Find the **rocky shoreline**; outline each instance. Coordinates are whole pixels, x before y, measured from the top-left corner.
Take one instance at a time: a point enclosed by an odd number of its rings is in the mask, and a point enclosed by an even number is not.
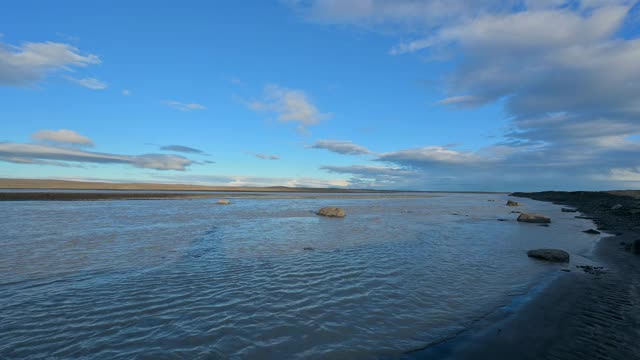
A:
[[[549,284],[532,296],[526,304],[514,310],[502,309],[478,325],[451,339],[420,351],[407,354],[403,358],[410,359],[558,359],[572,360],[595,359],[622,360],[640,359],[640,255],[636,254],[640,243],[640,212],[636,211],[640,206],[640,191],[592,192],[551,192],[515,193],[511,196],[551,202],[572,207],[583,214],[577,216],[591,218],[600,230],[616,235],[601,239],[593,252],[594,259],[604,266],[576,266],[572,269],[556,273]]]

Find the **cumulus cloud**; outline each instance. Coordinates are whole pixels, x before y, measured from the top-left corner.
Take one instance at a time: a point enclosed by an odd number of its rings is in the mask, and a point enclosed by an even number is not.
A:
[[[323,149],[340,154],[347,155],[360,155],[369,154],[372,152],[370,150],[362,146],[355,144],[351,141],[333,140],[319,140],[309,147],[317,149]]]
[[[69,80],[79,85],[92,90],[103,90],[107,88],[107,84],[97,79],[93,78],[85,78],[79,79],[71,77],[68,77]]]
[[[55,71],[69,71],[74,68],[83,67],[94,64],[99,64],[101,61],[98,56],[91,54],[82,55],[79,49],[69,44],[52,42],[27,42],[20,45],[10,45],[0,42],[0,85],[11,86],[25,86],[33,84],[44,78],[49,73]]]
[[[509,125],[496,144],[470,152],[435,146],[400,150],[379,155],[377,160],[411,168],[423,174],[412,178],[424,187],[434,184],[434,179],[443,179],[441,185],[459,184],[536,189],[562,184],[575,188],[590,188],[623,186],[622,179],[633,179],[633,171],[638,165],[637,155],[640,148],[637,138],[640,131],[640,40],[622,29],[638,21],[628,13],[637,0],[584,1],[572,0],[467,1],[463,0],[388,1],[378,0],[312,0],[294,3],[295,8],[312,22],[352,24],[393,36],[413,39],[393,46],[388,53],[397,56],[415,53],[441,61],[440,53],[448,53],[453,70],[442,77],[445,96],[439,105],[467,109],[494,103],[503,104]]]
[[[201,154],[205,153],[202,150],[180,145],[167,145],[165,146],[161,146],[160,149],[166,151],[170,151],[188,153],[197,154]]]
[[[259,153],[254,155],[257,156],[255,157],[265,160],[279,160],[280,158],[280,156],[276,155],[271,155]]]
[[[311,101],[305,92],[301,90],[291,89],[285,88],[278,85],[267,85],[264,90],[264,95],[261,100],[249,102],[248,105],[252,110],[276,113],[278,121],[297,123],[299,130],[305,131],[306,127],[318,124],[322,121],[331,117],[331,113],[321,113],[318,109]]]
[[[196,110],[203,110],[207,109],[207,107],[203,105],[196,103],[187,103],[176,101],[171,100],[163,102],[168,106],[181,111],[188,112]]]
[[[32,135],[32,138],[37,141],[60,144],[64,144],[86,146],[94,146],[94,142],[89,138],[78,133],[72,130],[64,129],[60,129],[58,130],[42,130],[37,132]]]
[[[425,146],[427,147],[401,150],[393,152],[382,153],[377,157],[376,161],[387,161],[405,165],[416,166],[426,166],[434,164],[463,164],[470,165],[486,160],[473,153],[457,151],[453,149],[440,146]]]
[[[32,144],[10,143],[0,143],[0,161],[27,164],[46,164],[62,166],[69,166],[69,163],[126,164],[141,168],[160,170],[184,170],[194,162],[184,157],[176,155],[156,154],[130,155],[123,155],[86,151],[74,148],[67,148],[48,145]]]

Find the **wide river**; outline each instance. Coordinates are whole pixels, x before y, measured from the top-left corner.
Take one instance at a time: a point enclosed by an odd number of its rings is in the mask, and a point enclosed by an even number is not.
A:
[[[557,274],[565,265],[549,264],[527,258],[526,250],[551,246],[571,252],[572,262],[588,260],[598,236],[581,233],[594,224],[560,211],[560,206],[524,199],[525,207],[506,207],[507,194],[436,194],[427,198],[386,198],[276,199],[238,198],[230,205],[215,205],[216,199],[127,201],[44,201],[0,202],[0,358],[148,359],[198,359],[393,358],[456,333]],[[553,217],[550,227],[515,222],[515,210],[540,213]],[[319,217],[313,213],[323,206],[343,206],[348,216],[343,219]]]

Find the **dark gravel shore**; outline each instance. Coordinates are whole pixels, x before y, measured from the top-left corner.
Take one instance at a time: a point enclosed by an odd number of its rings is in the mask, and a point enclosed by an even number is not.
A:
[[[584,360],[599,359],[622,360],[640,359],[640,254],[633,254],[640,249],[628,246],[640,238],[640,191],[618,191],[614,192],[559,192],[515,193],[511,195],[575,207],[584,216],[591,217],[601,231],[618,235],[601,239],[594,252],[594,259],[603,265],[603,269],[575,268],[568,272],[561,272],[537,293],[529,295],[529,301],[522,306],[506,307],[480,322],[475,326],[451,339],[405,356],[409,359],[549,359]]]

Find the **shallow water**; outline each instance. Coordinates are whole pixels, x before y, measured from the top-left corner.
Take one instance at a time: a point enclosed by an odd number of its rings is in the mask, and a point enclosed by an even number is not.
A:
[[[570,251],[573,261],[588,258],[597,237],[580,232],[593,226],[589,220],[574,219],[575,213],[562,213],[559,206],[526,199],[526,206],[515,208],[503,206],[508,196],[492,194],[444,194],[430,198],[400,199],[234,199],[230,206],[215,206],[215,199],[132,201],[53,202],[2,202],[0,208],[0,358],[223,358],[389,358],[451,335],[525,292],[565,265],[548,264],[526,258],[526,250],[550,246]],[[550,227],[517,223],[512,210],[543,213],[554,218]],[[348,215],[344,220],[318,217],[313,212],[324,205],[344,207]]]

